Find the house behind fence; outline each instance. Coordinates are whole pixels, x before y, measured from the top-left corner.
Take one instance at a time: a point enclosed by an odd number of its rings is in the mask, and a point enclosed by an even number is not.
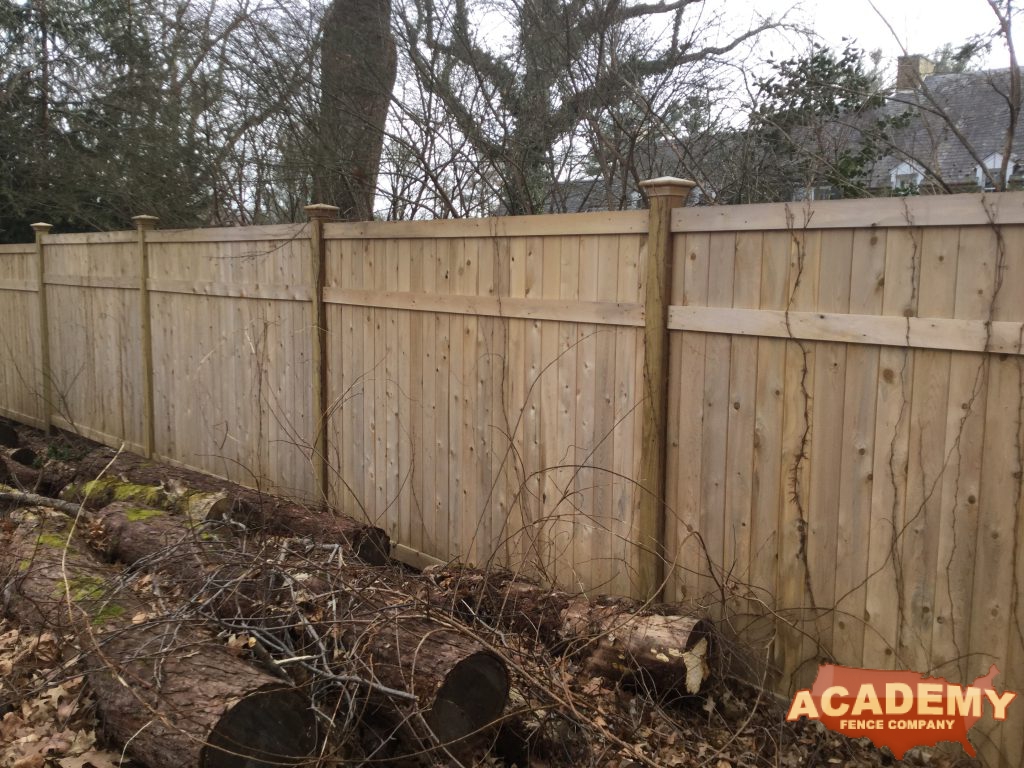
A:
[[[1024,498],[1024,193],[683,209],[686,185],[653,185],[650,211],[401,223],[334,223],[320,206],[306,225],[161,231],[143,216],[136,231],[61,235],[40,224],[35,244],[0,247],[0,413],[37,427],[52,425],[240,482],[330,505],[388,529],[400,558],[420,563],[457,557],[480,565],[501,564],[587,591],[663,597],[702,606],[763,652],[772,686],[785,693],[809,683],[822,659],[855,666],[914,669],[965,684],[997,664],[1000,687],[1024,689]],[[1007,723],[981,722],[972,734],[988,765],[1017,766],[1024,758],[1024,706],[1011,706]]]

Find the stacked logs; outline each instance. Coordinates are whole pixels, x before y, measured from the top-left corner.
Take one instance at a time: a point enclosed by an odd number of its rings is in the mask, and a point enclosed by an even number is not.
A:
[[[394,573],[364,563],[383,563],[388,537],[379,529],[286,502],[197,473],[163,467],[134,456],[96,448],[71,472],[64,466],[49,476],[64,478],[59,501],[0,486],[0,498],[63,510],[61,518],[33,509],[16,528],[0,566],[8,613],[29,626],[59,623],[78,635],[109,731],[129,743],[129,752],[153,768],[175,765],[263,765],[301,762],[316,747],[310,702],[320,696],[318,712],[348,709],[347,720],[362,719],[401,743],[397,753],[451,756],[491,738],[509,698],[510,678],[504,659],[475,634],[480,623],[527,639],[581,664],[587,674],[665,692],[698,693],[708,677],[709,624],[705,621],[611,597],[594,601],[503,574],[456,567],[428,569],[421,577],[392,578]],[[131,617],[160,615],[143,597],[131,592],[113,562],[160,578],[162,598],[217,628],[248,634],[259,668],[228,654],[206,635],[176,634],[178,645],[167,645],[167,624],[133,623]],[[143,716],[154,737],[190,756],[171,760],[145,739],[128,738],[140,725]],[[197,694],[215,691],[223,706],[201,705]],[[69,535],[67,521],[73,517],[88,536]],[[184,726],[181,714],[192,706],[202,710]],[[266,722],[272,710],[282,712],[281,728]],[[114,597],[91,587],[121,584]],[[180,642],[202,650],[198,654],[180,653]],[[335,699],[323,706],[325,680]],[[126,706],[124,696],[135,696],[140,706]],[[183,695],[177,699],[167,694],[169,684]],[[175,658],[168,678],[166,656]]]
[[[316,747],[316,722],[308,703],[293,687],[239,659],[207,635],[176,624],[142,620],[158,612],[128,588],[118,586],[118,569],[96,560],[65,516],[44,513],[26,515],[2,552],[0,573],[5,574],[4,611],[27,628],[72,631],[85,657],[83,666],[96,697],[105,726],[115,739],[128,745],[128,753],[154,768],[188,765],[207,766],[268,766],[284,756],[297,760],[310,756]]]
[[[332,656],[340,654],[344,662],[353,659],[369,659],[377,680],[387,689],[409,691],[431,732],[443,743],[456,742],[486,727],[500,716],[509,691],[508,673],[501,659],[452,623],[397,607],[408,598],[388,599],[387,589],[372,589],[367,583],[365,567],[314,569],[310,560],[281,553],[269,561],[253,557],[240,562],[233,545],[217,537],[198,536],[185,517],[120,501],[89,515],[95,541],[107,556],[131,566],[154,560],[172,548],[175,556],[161,559],[158,570],[195,601],[223,620],[243,618],[246,626],[271,627],[294,610],[300,589],[306,645],[294,648],[298,655],[320,650],[314,647],[331,637],[351,638],[330,649]],[[346,604],[349,610],[336,621],[329,620],[328,604]]]

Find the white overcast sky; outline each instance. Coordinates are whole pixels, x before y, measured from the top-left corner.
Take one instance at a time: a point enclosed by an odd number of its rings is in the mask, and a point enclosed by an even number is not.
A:
[[[787,18],[805,23],[813,28],[828,44],[841,47],[843,36],[855,38],[861,48],[870,51],[879,47],[890,64],[901,52],[901,44],[911,53],[929,53],[946,43],[962,43],[973,34],[984,33],[996,27],[996,18],[986,0],[874,0],[874,5],[893,27],[891,32],[867,0],[804,0],[798,4],[791,0],[730,0],[725,8],[745,6],[749,12],[777,15],[793,7]],[[1008,66],[1005,50],[994,50],[983,63],[992,68]],[[1014,38],[1018,47],[1024,40],[1024,18],[1020,18]],[[784,51],[774,51],[781,56]]]

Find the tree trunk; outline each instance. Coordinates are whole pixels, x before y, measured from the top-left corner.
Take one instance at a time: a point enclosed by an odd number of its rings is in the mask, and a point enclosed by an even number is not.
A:
[[[44,519],[30,514],[13,535],[3,557],[5,607],[8,614],[26,626],[73,631],[85,656],[85,666],[105,727],[132,757],[152,768],[267,766],[302,760],[314,752],[317,740],[315,718],[304,698],[277,679],[246,664],[209,639],[174,622],[151,621],[153,609],[125,587],[118,587],[117,570],[93,560],[84,544],[71,531],[66,517]]]
[[[424,573],[442,590],[431,599],[462,618],[476,618],[496,627],[532,636],[556,653],[570,655],[583,660],[586,671],[610,680],[648,686],[660,691],[698,694],[709,675],[708,656],[714,627],[709,621],[692,616],[672,614],[678,608],[659,605],[659,613],[627,598],[606,597],[594,599],[541,586],[508,573],[491,573],[463,567],[432,566]]]
[[[504,663],[463,630],[445,624],[410,605],[407,597],[395,598],[389,590],[376,587],[374,572],[364,566],[331,566],[320,569],[307,557],[278,556],[276,564],[266,565],[266,558],[234,550],[234,545],[189,529],[185,519],[156,510],[144,510],[127,503],[115,503],[90,516],[97,539],[106,554],[129,564],[144,562],[178,583],[194,603],[201,603],[228,620],[238,615],[265,628],[296,623],[282,620],[299,609],[295,592],[301,592],[301,611],[305,620],[313,626],[320,641],[338,637],[341,662],[368,668],[384,686],[412,693],[427,725],[442,743],[456,741],[482,730],[500,716],[508,695],[509,679]],[[298,654],[316,652],[309,646],[298,649]],[[158,557],[173,546],[173,555]],[[346,612],[330,606],[348,606]],[[301,580],[290,575],[304,573]]]
[[[321,55],[321,90],[319,127],[320,159],[318,167],[314,169],[314,202],[336,205],[343,220],[372,220],[386,118],[397,70],[396,46],[390,28],[391,0],[333,0],[324,19]]]
[[[384,530],[329,511],[316,511],[298,504],[195,471],[152,462],[130,453],[122,452],[114,459],[114,451],[101,447],[82,459],[75,477],[76,484],[103,481],[102,475],[138,486],[161,487],[171,498],[194,492],[226,494],[230,500],[231,517],[253,528],[261,528],[270,533],[306,537],[318,543],[338,544],[359,559],[371,565],[384,565],[390,563],[390,539]],[[141,500],[144,506],[159,506],[164,504],[155,493],[152,501]],[[114,500],[107,497],[104,503]]]

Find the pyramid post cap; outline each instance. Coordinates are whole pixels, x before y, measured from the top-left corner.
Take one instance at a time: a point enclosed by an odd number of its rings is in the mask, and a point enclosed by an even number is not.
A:
[[[159,217],[151,215],[137,215],[130,218],[135,224],[138,229],[150,229],[154,228],[159,220]]]
[[[340,211],[339,207],[327,204],[318,203],[305,206],[304,209],[309,219],[313,220],[317,219],[326,220],[331,220],[336,219]]]
[[[640,186],[646,193],[648,197],[677,196],[685,196],[696,186],[696,182],[692,180],[666,176],[645,180],[640,182]]]

